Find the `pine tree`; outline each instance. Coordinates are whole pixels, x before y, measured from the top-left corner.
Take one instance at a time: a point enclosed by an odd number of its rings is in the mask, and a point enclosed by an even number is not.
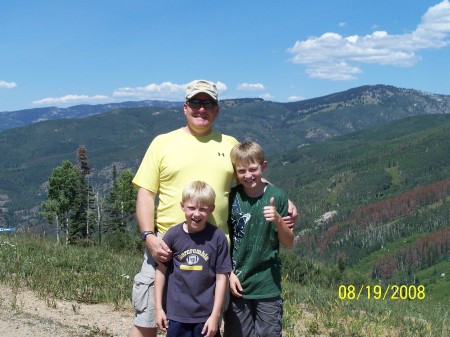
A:
[[[136,191],[132,183],[133,173],[129,170],[123,170],[118,179],[116,167],[114,164],[112,170],[112,186],[107,199],[107,204],[105,234],[102,239],[103,243],[114,249],[123,249],[133,244],[133,239],[128,228],[128,224],[135,212],[136,202]]]
[[[343,257],[344,256],[340,256],[338,260],[338,268],[341,273],[343,273],[344,272],[346,267],[345,265],[345,261]]]
[[[90,170],[87,157],[87,151],[84,145],[80,145],[77,151],[77,155],[78,163],[77,167],[79,171],[79,178],[78,187],[79,191],[74,199],[75,211],[72,215],[72,219],[73,225],[69,234],[72,242],[78,242],[81,240],[89,240],[93,227],[93,221],[89,221],[93,214],[90,208],[94,206],[92,191],[89,180]]]
[[[107,212],[106,210],[107,215],[105,232],[114,232],[120,230],[121,219],[120,212],[120,207],[118,207],[117,184],[117,172],[116,165],[113,163],[112,168],[111,179],[112,183],[111,189],[107,197]]]
[[[84,145],[80,145],[77,151],[78,165],[79,169],[84,176],[88,176],[90,174],[90,170],[87,157],[87,151]]]

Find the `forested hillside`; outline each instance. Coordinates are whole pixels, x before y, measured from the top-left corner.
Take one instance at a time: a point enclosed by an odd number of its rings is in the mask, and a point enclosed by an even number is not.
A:
[[[300,216],[296,229],[298,254],[348,267],[352,266],[374,277],[389,278],[405,272],[414,277],[416,271],[438,263],[448,255],[449,196],[450,138],[449,97],[384,86],[366,86],[312,100],[293,103],[278,103],[255,99],[223,100],[216,128],[241,140],[255,140],[265,148],[269,161],[268,178],[286,191],[299,208]],[[156,135],[184,125],[185,119],[181,108],[146,107],[131,109],[119,109],[83,118],[50,120],[0,132],[0,227],[17,227],[19,232],[27,229],[54,228],[42,226],[48,222],[41,214],[43,202],[47,199],[49,178],[53,170],[67,160],[75,164],[80,145],[84,145],[90,168],[88,179],[94,195],[107,199],[113,185],[113,176],[127,169],[135,171],[149,143]],[[417,255],[427,254],[427,259],[417,260]]]
[[[448,261],[450,254],[450,115],[434,116],[417,116],[335,138],[331,140],[272,157],[269,173],[270,179],[287,190],[290,196],[300,208],[301,220],[298,224],[296,252],[300,255],[346,266],[354,266],[371,277],[385,279],[398,278],[412,282],[419,271],[430,267],[441,261]]]
[[[16,128],[0,132],[0,205],[3,209],[2,217],[15,221],[23,217],[27,227],[32,226],[40,204],[46,197],[46,183],[53,169],[64,160],[75,161],[75,155],[80,144],[86,147],[92,171],[91,178],[100,190],[111,182],[111,168],[114,163],[119,171],[123,168],[136,169],[149,143],[156,135],[185,125],[181,102],[176,109],[168,102],[134,102],[113,105],[81,106],[59,110],[55,112],[53,108],[4,113],[0,121],[6,125],[11,118],[25,122],[34,123],[26,127]],[[380,85],[361,87],[326,96],[293,103],[268,102],[261,99],[238,99],[222,101],[220,114],[215,128],[240,140],[254,140],[260,143],[269,154],[280,153],[352,132],[414,115],[445,114],[450,112],[450,97],[425,93],[418,91]],[[70,116],[90,116],[85,118],[65,119]],[[109,112],[102,112],[109,107],[120,108]],[[123,108],[131,106],[147,106],[138,108]],[[43,119],[53,119],[48,121],[35,122]]]

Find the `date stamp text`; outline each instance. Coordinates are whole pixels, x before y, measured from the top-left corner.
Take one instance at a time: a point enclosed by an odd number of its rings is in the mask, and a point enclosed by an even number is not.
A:
[[[342,300],[359,300],[364,298],[376,300],[424,300],[426,296],[425,285],[392,285],[388,284],[383,286],[379,285],[359,285],[357,286],[350,284],[348,285],[340,285],[338,289],[338,297]]]

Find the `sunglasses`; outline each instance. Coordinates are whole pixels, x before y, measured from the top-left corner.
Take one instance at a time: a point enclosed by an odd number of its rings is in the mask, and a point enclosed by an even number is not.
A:
[[[211,109],[217,106],[218,104],[216,101],[212,100],[211,100],[192,99],[191,99],[187,101],[187,103],[191,108],[198,109],[202,106],[206,109]]]

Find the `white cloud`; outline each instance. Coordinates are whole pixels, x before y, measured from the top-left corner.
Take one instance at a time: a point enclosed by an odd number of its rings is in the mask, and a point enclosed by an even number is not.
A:
[[[56,104],[89,103],[101,101],[106,101],[110,98],[108,96],[98,95],[93,96],[81,95],[67,95],[62,97],[56,98],[51,97],[38,100],[32,102],[33,105],[47,105]]]
[[[219,81],[217,82],[216,83],[216,84],[219,94],[221,94],[228,90],[227,86],[225,86],[227,85]]]
[[[357,79],[355,75],[361,73],[361,71],[358,67],[354,67],[350,65],[343,61],[335,63],[317,63],[315,67],[311,67],[306,70],[306,73],[312,78],[326,79],[335,80],[352,80]]]
[[[18,85],[14,82],[8,82],[1,80],[0,81],[0,88],[4,88],[9,89],[14,88]]]
[[[287,98],[289,102],[290,100],[291,102],[304,100],[305,98],[301,96],[290,96]]]
[[[361,71],[360,64],[365,63],[407,67],[412,66],[422,58],[415,53],[420,50],[432,48],[436,49],[446,47],[450,42],[447,38],[450,32],[450,5],[449,0],[445,0],[440,3],[428,9],[426,13],[422,16],[421,21],[416,30],[411,33],[396,35],[392,35],[384,31],[376,31],[371,34],[363,36],[356,35],[344,37],[339,34],[331,32],[325,33],[319,37],[312,37],[303,41],[297,41],[293,47],[289,48],[288,52],[294,55],[291,60],[292,63],[306,65],[306,72],[310,77],[334,80],[354,80]]]
[[[257,83],[239,83],[237,87],[238,90],[243,90],[256,91],[265,90],[265,88],[263,84]]]
[[[188,84],[182,84],[180,85],[169,82],[165,82],[160,84],[150,84],[144,87],[125,87],[117,89],[113,92],[112,97],[101,95],[90,96],[84,95],[68,95],[61,97],[51,97],[33,101],[32,105],[53,105],[62,104],[85,103],[93,103],[103,101],[122,100],[126,98],[134,100],[143,100],[147,99],[162,100],[176,100],[180,101],[184,99],[185,90]],[[219,94],[227,90],[227,86],[221,82],[216,82],[216,84]]]
[[[160,84],[149,84],[145,86],[137,87],[125,87],[116,89],[113,93],[113,97],[125,98],[125,97],[144,100],[148,99],[159,100],[183,100],[186,88],[189,83],[183,84],[177,84],[169,82],[164,82]],[[227,90],[227,86],[221,82],[215,82],[220,95],[222,93]]]
[[[159,85],[157,84],[149,84],[145,86],[137,87],[124,87],[116,89],[113,93],[113,97],[128,97],[138,99],[170,99],[174,97],[181,98],[186,88],[185,85],[180,85],[169,82],[164,82]]]
[[[272,100],[273,98],[273,96],[269,93],[265,93],[261,95],[259,95],[259,98],[261,98],[265,100]]]

